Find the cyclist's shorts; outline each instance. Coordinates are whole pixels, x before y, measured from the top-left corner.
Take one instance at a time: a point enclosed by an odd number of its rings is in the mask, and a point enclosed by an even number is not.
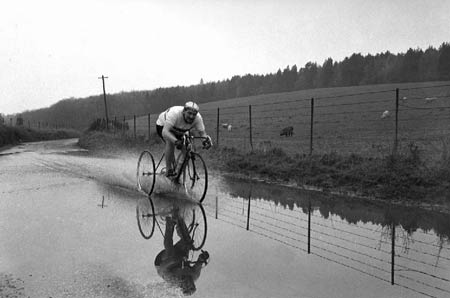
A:
[[[156,129],[157,133],[161,139],[165,142],[165,141],[162,135],[163,128],[164,127],[160,125],[156,125]]]

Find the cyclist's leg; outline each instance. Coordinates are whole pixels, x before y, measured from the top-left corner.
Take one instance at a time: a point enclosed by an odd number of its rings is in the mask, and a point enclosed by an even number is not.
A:
[[[173,143],[169,142],[166,142],[165,147],[165,157],[167,172],[168,173],[172,171],[173,172],[175,171],[174,167],[173,167],[175,159],[174,154],[175,147]]]
[[[169,254],[172,253],[173,249],[174,249],[173,238],[174,229],[175,225],[175,221],[172,218],[168,217],[167,216],[166,221],[164,237],[164,247],[165,249]]]
[[[186,242],[190,242],[191,240],[189,234],[189,232],[184,219],[182,218],[180,218],[177,220],[177,224],[176,229],[177,233],[180,238],[185,240]]]

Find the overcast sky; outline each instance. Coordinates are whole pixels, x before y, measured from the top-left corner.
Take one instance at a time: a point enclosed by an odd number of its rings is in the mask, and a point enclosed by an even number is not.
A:
[[[0,6],[0,113],[7,114],[47,107],[62,99],[73,97],[85,97],[102,93],[101,74],[108,76],[105,89],[109,93],[137,90],[149,90],[161,87],[198,84],[201,78],[206,82],[223,80],[236,75],[273,73],[295,63],[299,69],[309,61],[321,63],[329,56],[338,62],[353,53],[374,54],[388,50],[394,53],[405,52],[410,48],[438,47],[444,42],[450,42],[450,1],[444,0],[422,1],[414,0],[242,0],[9,0],[2,0]]]

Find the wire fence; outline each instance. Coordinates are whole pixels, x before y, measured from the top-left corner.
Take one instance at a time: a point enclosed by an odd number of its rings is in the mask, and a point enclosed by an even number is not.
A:
[[[427,297],[450,297],[450,248],[432,242],[429,234],[418,231],[414,236],[421,239],[415,240],[398,225],[392,224],[385,227],[356,225],[338,219],[326,220],[309,205],[307,212],[300,210],[288,210],[278,206],[274,202],[252,198],[252,191],[250,188],[248,198],[229,197],[222,199],[210,197],[205,207],[208,216],[242,228],[267,238],[281,243],[304,252],[343,266],[380,280],[412,291]]]
[[[361,92],[331,95],[317,91],[319,96],[307,98],[297,98],[291,94],[267,95],[256,100],[244,99],[236,99],[209,103],[201,105],[201,112],[207,131],[213,138],[216,146],[232,147],[244,150],[257,150],[266,151],[281,147],[287,154],[320,154],[334,152],[345,154],[357,153],[369,156],[384,156],[404,150],[419,154],[426,159],[437,161],[450,158],[450,84],[441,83],[431,85],[390,89]],[[155,124],[158,114],[142,114],[140,115],[117,115],[109,117],[109,121],[101,120],[103,126],[115,133],[123,133],[135,138],[151,139],[156,133]],[[21,123],[14,124],[12,119],[6,119],[6,124],[27,126],[31,128],[48,129],[71,128],[70,123],[51,123],[21,119]]]
[[[281,148],[289,154],[318,154],[334,152],[345,154],[357,153],[372,156],[384,156],[404,150],[409,150],[431,160],[439,160],[450,156],[450,83],[430,86],[376,91],[307,98],[289,99],[267,97],[263,100],[249,104],[238,104],[224,101],[214,104],[214,102],[201,106],[201,113],[209,134],[213,137],[216,146],[232,147],[244,150],[258,150],[267,151],[276,148]],[[154,137],[157,114],[125,116],[123,122],[128,128],[127,133],[134,136],[148,139]]]

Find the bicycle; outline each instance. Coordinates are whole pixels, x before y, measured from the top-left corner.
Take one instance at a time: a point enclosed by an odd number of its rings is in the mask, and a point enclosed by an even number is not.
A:
[[[203,139],[203,148],[205,148],[205,142],[207,138],[203,137],[196,137],[187,132],[182,139],[182,146],[173,166],[177,173],[177,175],[171,179],[175,184],[183,185],[188,193],[194,201],[202,202],[206,195],[208,184],[208,176],[206,164],[200,154],[196,152],[194,139]],[[165,154],[162,155],[157,165],[155,165],[155,160],[152,154],[147,149],[140,154],[137,166],[137,184],[138,190],[143,192],[148,195],[152,195],[156,180],[156,175],[165,175],[165,166],[158,172],[161,163],[165,156]]]
[[[141,234],[145,239],[149,239],[154,235],[155,226],[157,226],[164,238],[165,225],[167,217],[172,218],[176,218],[180,227],[182,223],[186,228],[187,234],[181,233],[182,237],[184,237],[185,241],[191,243],[191,249],[195,251],[200,250],[205,244],[207,233],[207,223],[206,214],[202,204],[194,201],[187,202],[185,207],[181,208],[172,205],[167,208],[163,208],[156,213],[153,201],[149,195],[148,198],[140,198],[136,207],[136,214],[138,227]]]

